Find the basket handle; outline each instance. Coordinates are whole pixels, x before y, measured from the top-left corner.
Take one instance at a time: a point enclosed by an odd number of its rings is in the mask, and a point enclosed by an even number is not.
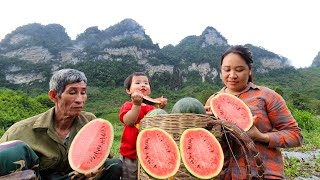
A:
[[[207,124],[204,128],[212,132],[214,127],[217,125],[221,125],[222,135],[226,138],[228,137],[228,133],[234,139],[235,139],[237,144],[240,145],[242,151],[245,157],[245,163],[247,164],[246,168],[247,174],[247,179],[251,179],[251,168],[248,160],[248,156],[247,152],[251,152],[252,155],[258,168],[258,177],[259,179],[263,179],[264,175],[263,176],[264,170],[263,162],[261,158],[260,153],[256,148],[255,144],[251,138],[247,135],[247,133],[234,123],[231,123],[231,122],[213,118]],[[229,147],[231,151],[232,153],[232,149]]]

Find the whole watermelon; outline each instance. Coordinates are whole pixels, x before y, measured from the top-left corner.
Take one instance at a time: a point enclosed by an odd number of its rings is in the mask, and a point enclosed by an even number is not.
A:
[[[159,108],[155,108],[157,109],[152,110],[146,114],[146,117],[150,117],[160,114],[169,114],[164,110]]]
[[[204,106],[198,99],[191,97],[184,97],[175,103],[172,109],[171,113],[188,113],[201,114],[205,114],[205,111]]]

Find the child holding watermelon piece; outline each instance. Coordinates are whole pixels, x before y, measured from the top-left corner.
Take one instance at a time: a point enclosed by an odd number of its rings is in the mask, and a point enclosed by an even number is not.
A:
[[[221,77],[225,86],[218,92],[228,93],[239,97],[250,109],[254,118],[254,122],[250,129],[246,132],[255,143],[256,147],[260,154],[264,165],[264,173],[263,175],[265,179],[285,179],[284,166],[280,148],[288,148],[301,146],[303,141],[303,137],[296,121],[291,114],[283,98],[277,93],[269,88],[253,84],[252,72],[253,62],[251,53],[248,48],[238,45],[229,48],[221,57]],[[244,162],[244,157],[241,151],[237,150],[239,146],[229,138],[228,139],[234,154],[230,153],[225,137],[221,144],[225,153],[225,162],[224,167],[220,175],[220,179],[246,179],[246,168]],[[253,165],[251,174],[254,179],[258,179],[257,170],[254,162],[250,162],[250,165]],[[212,95],[208,100],[205,106],[207,110],[207,115],[213,115],[209,107],[211,99],[216,95]]]
[[[125,79],[124,83],[124,87],[127,94],[131,97],[131,101],[128,101],[123,104],[120,110],[119,117],[120,121],[124,124],[124,128],[121,141],[120,149],[120,153],[122,157],[123,165],[123,169],[122,180],[132,180],[137,179],[138,164],[137,159],[136,146],[136,142],[139,130],[139,125],[140,121],[147,113],[156,108],[152,105],[143,103],[143,97],[149,97],[151,93],[150,81],[146,74],[142,72],[134,72]],[[167,105],[167,98],[162,97],[157,99],[160,103],[158,107],[163,108]]]

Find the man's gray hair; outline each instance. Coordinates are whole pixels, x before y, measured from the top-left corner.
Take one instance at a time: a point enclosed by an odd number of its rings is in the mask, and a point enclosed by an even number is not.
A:
[[[84,73],[80,71],[73,69],[62,69],[57,71],[56,71],[51,78],[49,85],[50,90],[53,90],[58,93],[59,97],[64,91],[66,86],[69,84],[75,83],[83,81],[86,83],[87,83],[87,79]]]

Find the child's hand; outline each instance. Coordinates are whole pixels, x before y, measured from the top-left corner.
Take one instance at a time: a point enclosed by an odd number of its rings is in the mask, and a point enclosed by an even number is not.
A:
[[[135,92],[132,94],[131,93],[131,98],[134,105],[141,106],[143,99],[143,94],[142,94]]]
[[[165,98],[162,96],[159,98],[156,99],[160,101],[160,104],[157,106],[162,109],[167,105],[167,98]]]

